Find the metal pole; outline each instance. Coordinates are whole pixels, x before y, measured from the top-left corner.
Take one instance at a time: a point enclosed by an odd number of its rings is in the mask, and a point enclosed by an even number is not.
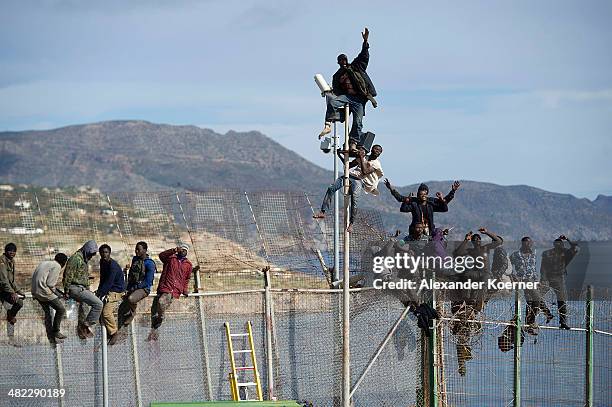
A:
[[[343,386],[342,393],[343,407],[351,407],[350,404],[350,315],[349,311],[350,301],[349,286],[350,282],[349,277],[349,254],[350,250],[348,226],[350,221],[349,206],[350,199],[349,192],[349,124],[349,108],[347,104],[345,107],[345,133],[344,148],[345,152],[344,169],[344,238],[343,281]]]
[[[358,379],[350,393],[349,397],[353,396],[356,390],[362,382],[367,374],[371,369],[374,364],[398,328],[401,322],[404,320],[410,309],[410,307],[406,307],[406,308],[386,335],[382,342],[379,346],[366,367],[363,372]]]
[[[427,328],[431,331],[428,340],[429,361],[428,359],[429,379],[429,407],[437,407],[438,405],[437,373],[437,356],[436,352],[437,338],[437,330],[435,325],[435,321],[432,321],[432,326]],[[432,290],[431,308],[436,309],[436,291]],[[432,281],[435,281],[435,276],[432,276]]]
[[[103,407],[109,407],[109,387],[108,380],[109,382],[108,369],[108,358],[107,335],[107,330],[105,325],[101,323],[102,327],[102,352],[103,374]]]
[[[586,333],[587,337],[586,344],[586,372],[585,395],[586,401],[585,406],[589,407],[593,407],[593,319],[594,315],[592,302],[593,296],[593,287],[589,285],[587,289],[586,318]]]
[[[56,367],[58,379],[58,388],[63,390],[64,386],[63,369],[62,361],[61,346],[56,344],[55,349],[55,355]],[[64,407],[64,397],[58,397],[59,407]]]
[[[267,384],[268,400],[274,400],[274,388],[273,355],[273,351],[272,334],[273,330],[272,325],[272,303],[270,273],[270,268],[265,266],[264,270],[265,288],[265,292],[266,332],[267,376]]]
[[[205,375],[206,383],[205,381],[208,399],[212,399],[212,386],[210,374],[210,369],[208,357],[207,331],[206,326],[203,298],[199,296],[197,300],[198,304],[198,309],[200,320],[200,324],[202,339],[203,353],[202,357],[205,370]],[[186,215],[179,197],[178,193],[176,193],[176,198],[191,242],[198,267],[200,264],[200,259],[197,253],[195,241],[193,237],[191,229],[187,221]],[[194,273],[195,292],[198,293],[202,287],[201,282],[200,271],[198,268],[198,271]]]
[[[131,336],[131,342],[134,361],[134,371],[135,383],[136,397],[137,407],[143,407],[142,401],[141,388],[139,366],[139,361],[137,348],[136,335],[136,331],[134,325],[134,321],[130,322]]]
[[[339,193],[337,190],[334,194],[334,269],[332,278],[332,282],[337,282],[340,278],[340,257],[339,250],[340,252],[339,231],[340,226],[339,207]],[[335,182],[339,176],[338,157],[337,153],[339,140],[337,133],[337,129],[336,122],[334,122],[333,152],[334,158],[334,178],[333,182]]]
[[[514,407],[520,407],[521,403],[521,334],[522,330],[521,321],[521,307],[520,294],[517,289],[515,292],[515,321],[514,354]]]

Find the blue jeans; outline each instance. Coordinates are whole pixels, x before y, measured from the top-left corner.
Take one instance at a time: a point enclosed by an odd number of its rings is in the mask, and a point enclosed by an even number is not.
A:
[[[82,286],[76,285],[70,285],[68,288],[69,297],[80,303],[78,313],[78,317],[79,323],[84,323],[88,326],[93,326],[99,321],[103,306],[102,301],[93,293]],[[86,315],[88,305],[90,307],[89,311]]]
[[[357,141],[361,139],[362,135],[362,122],[365,110],[365,104],[360,96],[344,95],[337,96],[331,92],[326,94],[326,99],[327,107],[325,121],[330,122],[341,120],[344,116],[344,106],[348,103],[350,112],[353,116],[353,121],[350,133],[349,134],[349,138]]]
[[[363,185],[361,180],[355,178],[349,177],[349,193],[351,201],[350,210],[350,223],[353,223],[355,214],[357,210],[359,200],[363,192]],[[321,212],[325,212],[329,209],[334,193],[343,187],[343,177],[339,177],[335,182],[335,183],[329,186],[324,197],[321,208]]]

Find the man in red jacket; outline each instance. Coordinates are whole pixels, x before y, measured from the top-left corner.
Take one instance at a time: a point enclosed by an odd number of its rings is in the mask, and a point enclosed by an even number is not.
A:
[[[151,325],[152,329],[148,340],[157,340],[157,330],[161,325],[163,321],[165,312],[174,300],[179,298],[181,294],[187,296],[189,291],[188,286],[192,272],[198,270],[193,268],[192,264],[187,257],[189,245],[185,243],[181,243],[178,247],[166,250],[159,254],[159,258],[163,264],[163,269],[160,278],[157,290],[157,295],[154,299],[151,310]]]

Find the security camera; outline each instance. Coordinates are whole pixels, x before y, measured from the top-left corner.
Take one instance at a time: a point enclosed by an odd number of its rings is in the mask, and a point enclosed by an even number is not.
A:
[[[332,142],[331,138],[327,137],[326,137],[321,141],[320,148],[326,154],[330,152],[332,148]]]
[[[326,92],[331,92],[332,90],[330,86],[326,81],[322,74],[316,74],[314,77],[315,82],[321,91],[321,96],[324,97]]]

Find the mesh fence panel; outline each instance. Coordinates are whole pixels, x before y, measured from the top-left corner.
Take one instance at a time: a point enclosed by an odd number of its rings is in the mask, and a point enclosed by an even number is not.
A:
[[[202,289],[228,293],[181,299],[172,304],[156,342],[148,342],[151,296],[139,304],[139,313],[125,340],[108,349],[110,405],[145,405],[152,401],[229,399],[229,361],[223,323],[229,322],[234,332],[243,332],[246,321],[252,321],[264,393],[267,381],[263,292],[236,293],[228,291],[263,288],[262,266],[270,265],[273,288],[318,288],[327,287],[314,249],[319,249],[328,265],[332,265],[333,212],[322,221],[312,221],[312,213],[318,204],[302,193],[218,191],[194,192],[134,192],[105,195],[93,190],[17,190],[0,192],[0,239],[17,243],[17,284],[27,289],[33,267],[59,250],[71,254],[90,238],[113,246],[113,257],[123,264],[130,261],[136,241],[147,240],[151,257],[158,261],[157,254],[183,240],[194,245],[189,258],[201,265]],[[439,397],[443,406],[511,405],[513,398],[514,351],[500,352],[497,339],[514,319],[514,294],[498,292],[478,311],[441,301],[442,320],[439,326]],[[273,292],[276,328],[273,361],[277,397],[312,401],[315,406],[334,406],[341,386],[342,334],[340,292]],[[64,406],[99,406],[102,402],[101,330],[91,341],[80,341],[76,336],[76,321],[65,320],[63,330],[70,336],[62,345],[51,349],[45,335],[40,306],[29,298],[19,316],[15,335],[21,349],[7,344],[5,319],[0,322],[0,354],[3,368],[0,373],[1,405],[59,405],[57,400],[6,399],[7,388],[58,388],[61,379],[66,390]],[[521,364],[522,398],[527,405],[580,405],[585,398],[586,331],[547,329],[543,317],[539,315],[537,335],[526,333]],[[424,403],[422,339],[412,315],[403,321],[353,397],[357,406],[412,406]],[[353,385],[387,333],[404,310],[399,300],[377,292],[363,291],[351,295],[351,346]],[[610,351],[612,321],[610,301],[594,301],[594,339],[594,405],[612,406]],[[382,217],[365,209],[357,217],[351,237],[351,253],[360,253],[374,240],[385,238]],[[585,305],[581,300],[568,303],[568,325],[585,329]],[[556,299],[551,291],[545,298],[556,318],[547,326],[558,326]],[[351,272],[363,271],[362,256],[351,256]],[[97,259],[89,265],[97,278]]]

